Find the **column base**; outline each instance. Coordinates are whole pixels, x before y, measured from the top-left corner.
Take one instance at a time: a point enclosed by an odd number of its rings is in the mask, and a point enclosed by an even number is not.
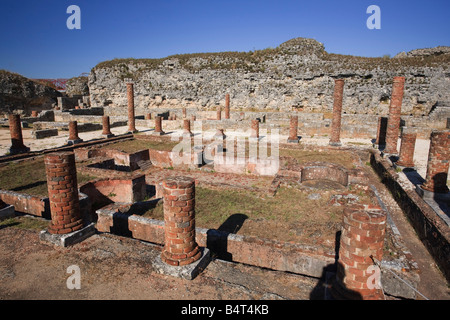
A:
[[[18,147],[20,148],[14,147],[10,147],[9,152],[11,154],[17,154],[26,153],[30,152],[30,148],[25,146],[21,147]]]
[[[109,134],[102,134],[101,137],[106,139],[111,138],[115,136],[115,134],[111,134],[113,133]]]
[[[180,266],[172,266],[162,261],[161,256],[157,255],[156,259],[152,263],[155,270],[160,273],[163,274],[188,280],[193,280],[201,271],[205,269],[211,260],[210,249],[203,247],[199,247],[202,254],[200,258],[194,262],[188,265]]]
[[[331,146],[336,146],[337,147],[342,146],[342,143],[340,141],[334,142],[330,141],[329,144]]]
[[[423,199],[428,200],[437,200],[446,201],[450,202],[450,192],[441,193],[437,192],[430,191],[425,189],[423,189],[422,185],[416,185],[416,191]]]
[[[95,223],[91,223],[79,230],[66,234],[52,234],[46,230],[42,230],[39,235],[39,239],[43,242],[47,242],[58,246],[65,247],[75,244],[84,240],[94,234],[96,230],[94,224]]]
[[[68,140],[68,145],[73,145],[78,144],[83,142],[83,139],[75,139],[73,140]]]
[[[166,133],[162,131],[163,132],[152,132],[151,135],[160,136],[167,134]]]
[[[297,138],[298,139],[294,139],[288,138],[287,141],[287,143],[299,143],[299,139]]]

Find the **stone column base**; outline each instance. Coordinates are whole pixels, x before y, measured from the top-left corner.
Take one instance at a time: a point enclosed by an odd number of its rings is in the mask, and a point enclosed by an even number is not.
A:
[[[49,230],[42,230],[39,235],[39,239],[43,242],[47,242],[58,246],[65,247],[69,246],[82,241],[94,234],[96,230],[94,224],[95,223],[91,223],[79,230],[66,234],[52,234],[47,231]]]

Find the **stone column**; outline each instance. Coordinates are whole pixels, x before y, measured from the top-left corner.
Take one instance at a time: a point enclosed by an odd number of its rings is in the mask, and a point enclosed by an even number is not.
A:
[[[182,266],[190,264],[198,260],[201,256],[201,252],[198,245],[195,240],[195,183],[194,179],[187,177],[174,177],[163,180],[164,200],[164,220],[165,240],[164,249],[161,255],[161,260],[167,264],[173,266]]]
[[[225,99],[225,119],[230,119],[230,95],[228,94],[226,94]]]
[[[447,130],[438,131],[434,130],[431,134],[431,139],[428,158],[426,177],[426,182],[422,185],[422,189],[436,193],[445,193],[449,192],[449,188],[447,186],[450,156],[450,130],[446,129]]]
[[[222,109],[221,111],[221,106],[218,106],[217,109],[217,120],[221,120],[221,113]]]
[[[114,136],[110,130],[110,120],[109,116],[102,116],[102,128],[103,126],[102,136],[106,138],[109,138]]]
[[[374,147],[377,148],[383,147],[384,149],[386,142],[386,136],[387,124],[388,118],[386,117],[379,117],[378,119],[377,132],[376,141],[375,139]]]
[[[160,116],[155,116],[155,129],[153,133],[151,134],[156,135],[163,135],[164,133],[164,131],[162,129],[162,117]]]
[[[190,128],[190,120],[188,119],[184,119],[183,122],[183,138],[184,136],[188,137],[192,137],[193,135]]]
[[[290,143],[297,143],[299,142],[298,133],[298,116],[295,116],[291,115],[290,119],[290,123],[289,136],[287,142]]]
[[[378,261],[382,260],[387,217],[385,212],[379,208],[368,208],[361,205],[344,208],[343,223],[340,239],[339,256],[336,278],[332,285],[331,292],[334,297],[338,299],[373,300],[381,300],[385,298],[382,289],[372,286],[378,284],[368,278],[374,275],[374,263],[371,256]]]
[[[250,138],[253,139],[258,139],[259,137],[259,120],[255,119],[251,121],[251,133]]]
[[[138,131],[135,126],[135,116],[134,95],[134,85],[131,81],[126,83],[127,87],[127,91],[128,109],[128,126],[129,124],[128,130],[129,132],[134,133],[138,132]]]
[[[21,125],[20,115],[16,114],[9,114],[9,125],[11,141],[11,146],[9,150],[11,154],[24,153],[30,151],[30,148],[26,147],[23,142],[22,130]]]
[[[50,202],[51,222],[48,228],[48,232],[52,234],[66,234],[81,229],[83,226],[80,210],[75,157],[73,152],[59,152],[48,154],[44,159],[46,169],[49,201]]]
[[[333,114],[331,132],[331,136],[329,144],[333,146],[341,146],[340,138],[341,124],[342,104],[343,96],[344,79],[336,79],[335,82],[334,93]]]
[[[384,152],[388,154],[398,154],[397,147],[401,117],[401,109],[403,96],[405,77],[394,77],[389,110],[389,114],[387,126],[386,137],[386,147]]]
[[[77,121],[70,121],[69,124],[69,136],[68,143],[69,145],[76,144],[77,144],[83,141],[83,140],[79,138],[78,133]]]
[[[403,126],[401,137],[400,154],[399,159],[396,164],[403,167],[410,167],[410,168],[414,167],[414,160],[413,162],[417,133]]]

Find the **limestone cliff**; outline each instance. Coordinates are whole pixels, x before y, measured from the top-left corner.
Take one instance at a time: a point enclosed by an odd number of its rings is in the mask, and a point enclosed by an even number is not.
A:
[[[58,97],[63,95],[57,90],[46,85],[27,78],[15,73],[3,70],[0,70],[0,114],[17,113],[23,113],[28,116],[31,114],[31,110],[36,110],[51,109],[53,104],[56,103]]]
[[[228,52],[175,55],[160,59],[117,59],[100,63],[91,70],[88,83],[92,106],[108,106],[120,108],[126,106],[126,91],[125,78],[133,78],[134,84],[136,108],[173,107],[196,107],[202,109],[210,109],[224,104],[225,93],[229,93],[231,97],[231,107],[235,110],[276,110],[281,111],[298,110],[324,112],[331,111],[335,78],[345,78],[343,109],[344,113],[387,114],[393,76],[406,76],[402,113],[420,116],[429,114],[437,104],[448,106],[450,81],[450,54],[447,46],[430,52],[419,50],[394,58],[370,58],[350,56],[327,53],[322,44],[313,39],[297,38],[283,43],[277,47],[247,52]]]

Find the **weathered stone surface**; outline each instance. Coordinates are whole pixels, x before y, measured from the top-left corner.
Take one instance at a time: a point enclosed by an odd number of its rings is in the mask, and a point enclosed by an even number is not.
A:
[[[393,76],[404,75],[406,79],[402,111],[404,115],[426,115],[435,110],[437,105],[450,105],[445,101],[450,101],[447,88],[450,80],[449,64],[450,54],[444,49],[441,54],[412,53],[400,59],[355,57],[327,53],[324,49],[324,45],[312,39],[296,38],[283,43],[279,47],[249,52],[231,52],[176,55],[161,59],[118,59],[101,63],[91,70],[89,77],[89,87],[92,106],[126,107],[127,101],[123,79],[132,76],[135,84],[135,102],[137,110],[148,108],[192,108],[216,110],[218,105],[225,106],[225,94],[230,94],[232,112],[238,110],[278,110],[282,111],[297,110],[308,112],[332,112],[334,79],[343,77],[346,82],[342,112],[348,114],[357,113],[387,115],[390,101]]]

